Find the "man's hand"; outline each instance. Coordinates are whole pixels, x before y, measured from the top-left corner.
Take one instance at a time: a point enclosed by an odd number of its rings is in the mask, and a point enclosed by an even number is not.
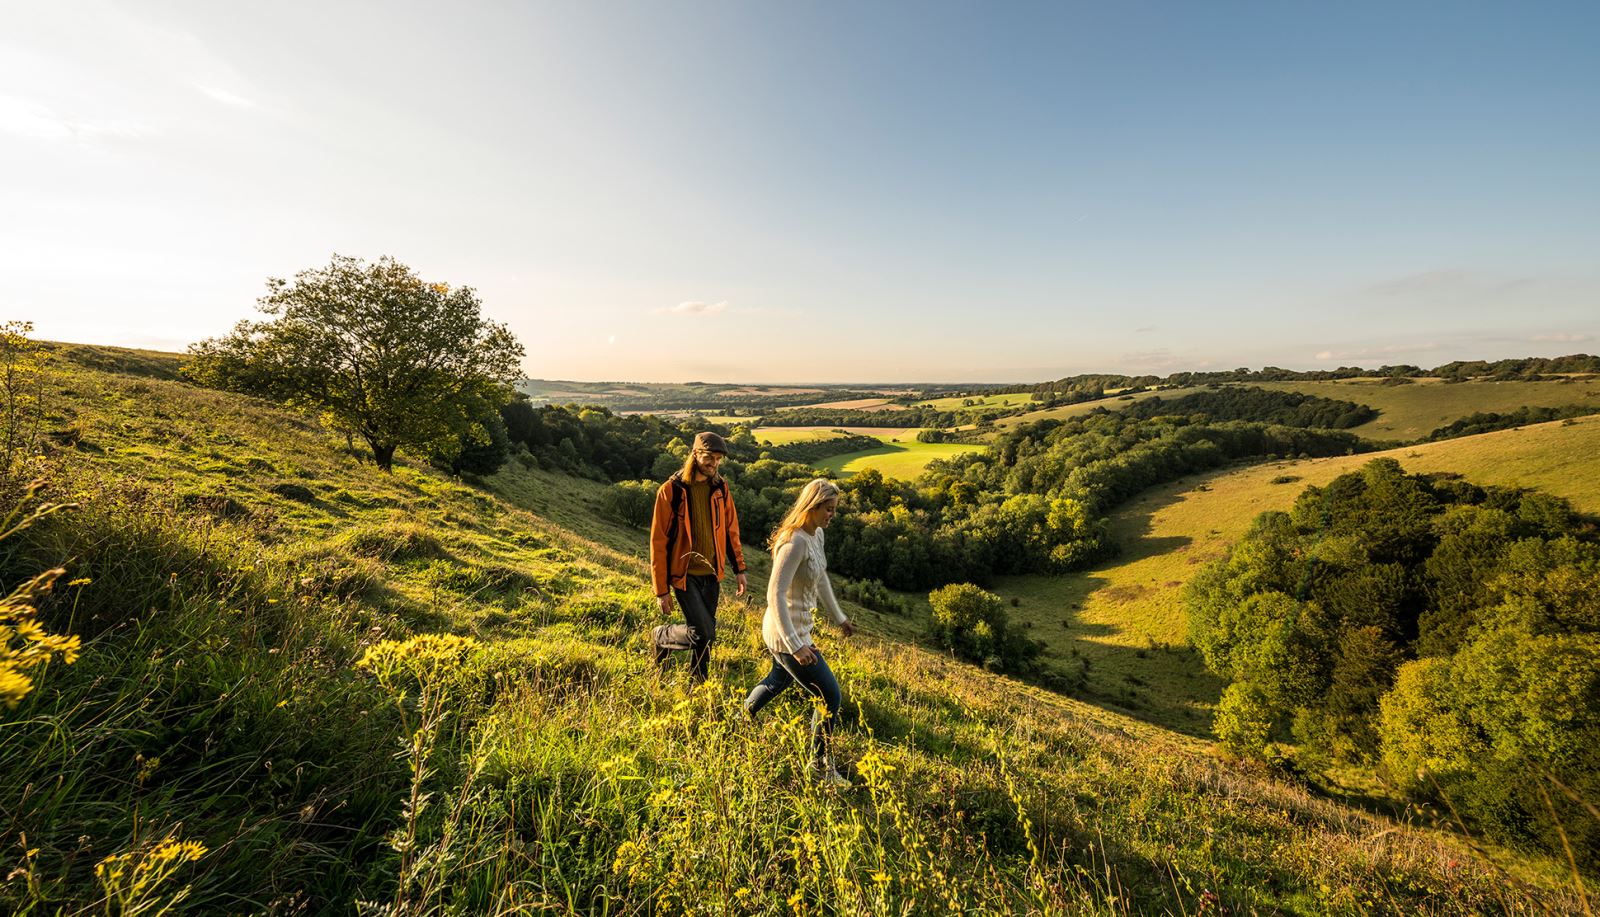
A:
[[[661,612],[665,615],[671,615],[673,607],[673,600],[670,592],[657,597],[658,602]]]
[[[798,650],[792,654],[797,663],[808,666],[814,663],[816,659],[816,655],[813,647],[809,645]]]
[[[848,619],[840,623],[839,627],[842,633],[847,637],[853,636],[857,630],[856,626]]]
[[[738,573],[736,576],[736,582],[737,586],[736,595],[741,596],[745,594],[747,590],[747,577],[745,573]]]

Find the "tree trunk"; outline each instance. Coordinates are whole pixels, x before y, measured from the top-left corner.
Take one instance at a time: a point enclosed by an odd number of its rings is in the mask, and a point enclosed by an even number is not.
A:
[[[394,453],[396,449],[396,444],[381,444],[368,442],[372,449],[374,462],[383,472],[392,472],[392,465]]]

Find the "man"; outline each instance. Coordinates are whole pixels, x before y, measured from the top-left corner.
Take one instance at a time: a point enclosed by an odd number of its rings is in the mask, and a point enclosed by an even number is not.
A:
[[[725,440],[714,432],[699,432],[683,468],[661,485],[656,496],[650,536],[650,557],[653,587],[662,613],[670,616],[675,595],[686,623],[657,626],[651,633],[652,659],[663,668],[670,650],[690,650],[692,676],[698,681],[706,680],[716,625],[715,616],[725,564],[732,563],[739,596],[746,592],[747,580],[736,510],[719,468],[727,453]]]

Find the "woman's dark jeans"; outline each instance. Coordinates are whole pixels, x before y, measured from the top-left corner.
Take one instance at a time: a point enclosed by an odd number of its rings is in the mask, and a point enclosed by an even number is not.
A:
[[[691,670],[695,678],[703,681],[708,677],[711,648],[715,638],[716,624],[715,614],[720,595],[720,581],[713,575],[691,575],[686,576],[686,589],[673,589],[678,604],[685,617],[686,624],[662,625],[655,628],[654,637],[655,645],[671,650],[688,650],[691,654]]]
[[[842,693],[836,678],[826,663],[820,650],[813,646],[814,660],[810,665],[801,665],[792,654],[774,652],[772,668],[766,677],[752,689],[745,703],[745,711],[752,717],[793,683],[799,683],[814,696],[823,699],[827,711],[825,717],[821,710],[814,711],[812,726],[812,751],[814,758],[827,754],[827,743],[835,725],[842,702]]]

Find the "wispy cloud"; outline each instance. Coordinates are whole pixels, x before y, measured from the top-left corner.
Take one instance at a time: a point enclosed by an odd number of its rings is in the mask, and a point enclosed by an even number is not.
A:
[[[243,109],[253,109],[259,107],[256,102],[228,90],[216,86],[196,84],[195,88],[205,96],[225,105]]]
[[[1122,365],[1130,369],[1151,371],[1177,368],[1190,361],[1166,349],[1153,350],[1125,353],[1120,358]]]
[[[74,141],[85,142],[104,137],[132,137],[150,133],[150,128],[134,121],[115,119],[77,119],[64,116],[45,104],[9,95],[0,95],[0,132],[30,139],[53,141]]]
[[[1458,268],[1447,268],[1406,275],[1371,284],[1364,288],[1364,293],[1392,297],[1409,297],[1439,295],[1502,293],[1535,283],[1535,279],[1530,277],[1498,275],[1491,272]]]
[[[1388,357],[1398,354],[1424,353],[1440,350],[1443,346],[1435,342],[1426,342],[1411,344],[1397,344],[1342,350],[1329,349],[1318,352],[1315,356],[1315,360],[1322,361],[1357,359],[1371,357]]]
[[[675,306],[660,308],[654,311],[658,313],[685,315],[706,315],[720,313],[726,311],[728,303],[724,301],[710,303],[702,301],[684,301]]]
[[[1528,338],[1529,342],[1544,343],[1580,343],[1590,341],[1593,337],[1586,333],[1564,332],[1554,332],[1533,335]]]
[[[1150,333],[1157,330],[1158,326],[1152,324],[1139,327],[1134,329],[1134,333]]]

